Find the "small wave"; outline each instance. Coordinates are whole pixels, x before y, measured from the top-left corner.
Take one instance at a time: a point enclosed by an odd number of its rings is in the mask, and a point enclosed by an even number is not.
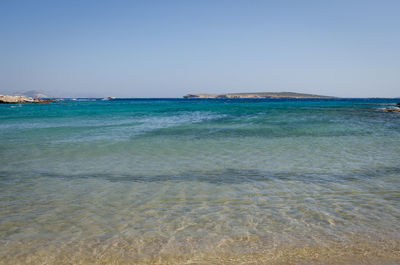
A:
[[[136,119],[134,118],[121,121],[112,121],[111,124],[100,126],[97,122],[88,126],[79,126],[78,131],[70,131],[72,132],[67,139],[61,139],[53,142],[61,143],[64,142],[76,142],[78,141],[83,142],[88,141],[109,139],[118,140],[124,140],[146,133],[157,130],[169,128],[177,126],[192,124],[213,120],[225,117],[226,115],[211,113],[213,112],[203,112],[199,111],[197,112],[185,112],[174,115],[162,116],[153,116],[143,117]],[[69,128],[73,130],[74,126]],[[79,121],[79,125],[83,124]]]
[[[211,112],[202,112],[199,111],[195,112],[189,112],[176,115],[172,116],[151,117],[144,118],[138,121],[143,123],[139,127],[144,131],[166,128],[186,124],[190,124],[202,122],[216,119],[225,117],[226,115],[219,114],[215,114]]]

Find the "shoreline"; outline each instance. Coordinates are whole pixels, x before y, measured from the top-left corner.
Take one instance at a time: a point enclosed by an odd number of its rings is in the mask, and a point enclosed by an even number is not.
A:
[[[16,96],[4,95],[0,95],[0,104],[16,104],[35,103],[45,103],[54,102],[54,100],[46,99],[33,98],[24,96]]]

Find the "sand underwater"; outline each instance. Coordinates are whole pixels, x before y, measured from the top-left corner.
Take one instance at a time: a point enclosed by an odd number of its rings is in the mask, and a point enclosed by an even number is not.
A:
[[[109,101],[95,100],[63,101],[45,104],[0,105],[0,264],[400,264],[400,113],[383,112],[380,108],[394,106],[396,99],[327,99],[301,100],[297,99],[235,100],[129,99]]]

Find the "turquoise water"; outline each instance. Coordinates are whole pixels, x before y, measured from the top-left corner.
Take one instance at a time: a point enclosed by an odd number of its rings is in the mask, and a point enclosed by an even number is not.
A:
[[[194,100],[154,99],[153,100],[69,101],[47,104],[0,105],[0,264],[129,264],[133,263],[168,264],[303,264],[349,263],[353,262],[391,264],[400,263],[400,114],[383,112],[380,108],[393,105],[395,99],[299,100]]]

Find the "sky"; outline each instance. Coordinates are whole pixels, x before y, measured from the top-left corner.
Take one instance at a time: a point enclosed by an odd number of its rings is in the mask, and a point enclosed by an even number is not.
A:
[[[250,0],[210,1],[204,0],[158,1],[154,0],[140,1],[84,1],[0,0],[0,93],[11,93],[36,90],[53,97],[181,97],[188,93],[269,92],[287,91],[344,97],[400,97],[400,1],[379,0],[315,1],[264,1]]]

